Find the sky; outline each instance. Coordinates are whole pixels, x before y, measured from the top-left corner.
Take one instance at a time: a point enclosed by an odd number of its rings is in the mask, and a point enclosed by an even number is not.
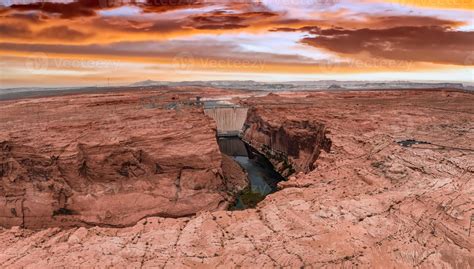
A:
[[[0,87],[103,86],[123,85],[144,80],[179,81],[202,80],[246,80],[269,81],[321,80],[416,80],[474,82],[474,0],[235,0],[223,1],[201,0],[68,0],[0,0]]]

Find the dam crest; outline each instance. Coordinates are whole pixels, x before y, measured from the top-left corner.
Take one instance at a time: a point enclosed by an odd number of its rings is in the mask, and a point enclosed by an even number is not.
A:
[[[214,119],[216,123],[217,127],[217,133],[219,137],[238,136],[242,129],[247,117],[248,108],[233,104],[222,104],[213,102],[213,103],[204,105],[204,114]]]

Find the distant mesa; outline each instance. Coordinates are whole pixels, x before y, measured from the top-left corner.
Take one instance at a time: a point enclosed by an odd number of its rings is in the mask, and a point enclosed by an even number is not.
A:
[[[158,81],[150,80],[146,80],[137,82],[134,83],[129,85],[129,86],[134,87],[144,87],[151,86],[166,85],[166,83]]]
[[[339,85],[335,84],[332,84],[332,85],[327,88],[330,89],[345,89]]]
[[[338,81],[332,80],[310,81],[265,82],[261,82],[249,80],[243,81],[222,80],[214,81],[185,81],[175,82],[165,81],[145,80],[128,85],[134,87],[164,86],[175,87],[191,86],[200,87],[214,87],[228,89],[244,89],[260,91],[281,91],[304,90],[321,90],[330,89],[335,90],[339,89],[356,90],[372,90],[395,89],[449,89],[472,90],[473,85],[460,83],[442,82],[423,82],[401,81]]]

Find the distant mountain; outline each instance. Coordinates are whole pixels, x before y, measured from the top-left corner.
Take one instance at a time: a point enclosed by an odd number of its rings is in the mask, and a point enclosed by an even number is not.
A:
[[[471,86],[465,86],[461,83],[437,82],[421,82],[399,81],[376,81],[372,82],[364,81],[337,81],[333,80],[315,81],[300,81],[278,82],[259,82],[250,80],[244,81],[190,81],[174,82],[162,81],[146,80],[130,84],[131,87],[167,86],[175,87],[180,86],[213,87],[232,89],[246,89],[251,90],[274,91],[309,90],[339,90],[343,89],[354,90],[395,89],[439,89],[443,88],[458,89],[471,89]]]
[[[135,83],[128,85],[131,87],[141,87],[154,86],[163,85],[167,85],[166,82],[163,82],[151,80],[146,80],[142,81],[136,82]]]
[[[182,87],[186,86],[199,87],[211,87],[227,89],[235,89],[253,91],[309,91],[316,90],[320,91],[363,90],[380,90],[403,89],[454,89],[470,91],[474,91],[474,83],[470,82],[462,83],[440,82],[421,82],[399,81],[376,81],[372,82],[364,81],[337,81],[333,80],[319,81],[300,81],[278,82],[259,82],[250,80],[244,81],[190,81],[174,82],[164,81],[144,80],[127,86],[87,87],[36,87],[6,88],[0,89],[0,100],[10,100],[22,98],[27,98],[84,93],[102,93],[114,91],[119,91],[142,90],[142,88],[149,87],[153,90],[153,87],[161,87],[165,86],[172,87]]]
[[[336,84],[333,84],[327,88],[330,89],[343,89],[343,87],[340,87],[342,86]]]

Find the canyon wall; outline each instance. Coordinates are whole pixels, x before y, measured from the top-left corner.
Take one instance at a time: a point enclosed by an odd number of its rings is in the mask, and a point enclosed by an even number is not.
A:
[[[249,106],[258,108],[258,113],[267,124],[282,123],[286,120],[301,122],[313,121],[326,125],[332,143],[330,154],[322,150],[317,160],[317,169],[306,174],[299,173],[279,183],[280,190],[267,196],[254,210],[202,212],[191,217],[173,218],[150,217],[137,222],[134,226],[123,228],[97,227],[81,227],[68,229],[52,228],[37,230],[0,227],[0,268],[100,267],[128,268],[400,268],[474,268],[474,163],[472,142],[474,138],[474,94],[449,91],[417,91],[295,92],[246,100]],[[0,106],[0,134],[11,133],[10,139],[33,145],[45,140],[45,133],[26,125],[23,132],[36,131],[36,136],[22,134],[16,117],[23,117],[20,109],[3,102]],[[207,151],[198,156],[192,155],[193,145],[187,144],[180,146],[168,145],[162,141],[179,142],[172,136],[182,137],[195,134],[184,127],[169,134],[170,138],[160,140],[160,146],[146,150],[155,156],[168,153],[167,148],[177,150],[184,156],[214,160],[205,166],[218,168],[218,159],[210,159]],[[414,139],[434,143],[430,145],[399,146],[397,140]],[[190,111],[170,111],[170,115],[175,114],[175,120],[189,118]],[[207,142],[199,142],[191,137],[189,141],[204,149]],[[112,127],[120,129],[133,122],[130,119]],[[195,133],[206,139],[212,135],[199,129]],[[163,111],[152,119],[169,119]],[[165,133],[165,128],[158,128],[148,134]],[[76,140],[91,143],[80,137],[84,132],[78,131]],[[201,89],[190,97],[202,94],[210,89]],[[173,192],[173,188],[164,188],[161,193]],[[55,140],[60,135],[49,129]],[[30,100],[21,105],[25,107],[33,104]],[[19,137],[33,137],[30,142]],[[214,152],[214,146],[209,142],[210,152]],[[81,105],[89,116],[87,106]],[[197,128],[197,120],[190,123]],[[155,138],[147,142],[155,145]],[[54,100],[45,100],[50,106]],[[133,118],[134,113],[126,111]],[[4,122],[13,121],[10,126]]]
[[[315,163],[322,150],[329,152],[331,148],[331,140],[326,137],[327,131],[324,124],[309,120],[293,120],[284,118],[271,119],[265,116],[265,110],[262,108],[254,107],[249,110],[247,118],[243,128],[242,139],[259,152],[268,158],[276,169],[282,176],[287,177],[296,172],[302,172],[307,173],[315,169],[316,165]]]
[[[197,212],[224,209],[233,201],[232,195],[247,184],[245,174],[235,176],[222,172],[223,161],[216,140],[216,127],[214,122],[203,114],[202,107],[182,107],[178,109],[168,109],[167,102],[178,101],[170,95],[161,94],[159,100],[163,103],[145,104],[142,99],[146,94],[140,94],[118,94],[47,98],[4,103],[0,112],[0,202],[0,225],[5,227],[18,226],[33,228],[52,226],[104,226],[119,227],[133,225],[142,218],[151,216],[178,217],[193,215]],[[232,165],[226,159],[225,166]]]

